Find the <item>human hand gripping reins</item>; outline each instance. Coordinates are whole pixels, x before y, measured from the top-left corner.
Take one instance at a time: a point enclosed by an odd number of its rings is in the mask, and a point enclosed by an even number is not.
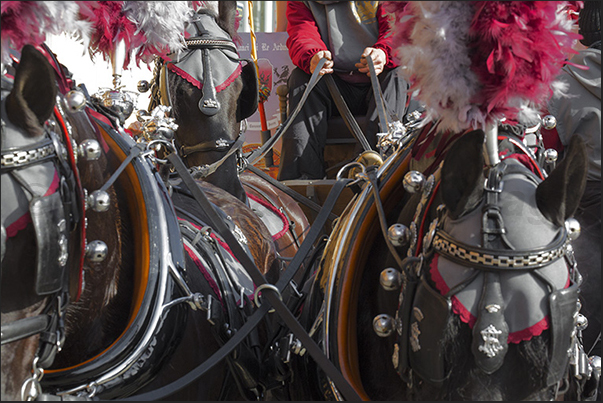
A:
[[[366,57],[370,55],[373,61],[376,75],[379,75],[383,70],[387,62],[387,58],[385,52],[379,48],[367,47],[363,52],[360,59],[360,62],[355,64],[359,72],[367,74],[370,78],[370,73],[368,63]],[[334,64],[332,58],[331,52],[327,50],[316,52],[310,62],[310,71],[314,73],[319,61],[324,57],[326,61],[320,71],[319,75],[329,74],[333,73],[333,68]]]

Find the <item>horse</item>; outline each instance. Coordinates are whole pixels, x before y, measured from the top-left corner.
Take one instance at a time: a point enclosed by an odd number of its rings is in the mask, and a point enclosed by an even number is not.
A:
[[[122,398],[163,385],[183,376],[218,350],[238,330],[255,306],[254,284],[224,237],[207,224],[212,213],[191,202],[190,190],[176,179],[160,176],[154,151],[145,142],[135,141],[97,101],[69,79],[68,71],[47,47],[24,46],[13,80],[2,77],[2,399],[71,398]],[[259,326],[227,357],[199,380],[172,394],[172,398],[187,400],[228,400],[261,396],[261,336],[267,332]],[[244,204],[218,187],[205,183],[203,189],[215,209],[215,217],[220,217],[262,274],[280,273],[275,247],[263,222]]]
[[[380,168],[368,169],[356,177],[366,183],[355,201],[350,204],[331,233],[299,319],[363,400],[554,400],[563,393],[577,371],[586,380],[588,370],[578,370],[577,362],[586,360],[579,335],[584,323],[579,310],[580,266],[570,247],[575,234],[571,216],[577,207],[585,184],[585,147],[578,139],[572,143],[571,150],[547,177],[534,162],[523,164],[530,152],[506,125],[499,128],[499,138],[510,137],[522,158],[506,158],[490,165],[484,154],[484,130],[438,134],[432,146],[439,151],[430,161],[414,160],[431,128],[427,126],[415,137],[411,145],[399,148]],[[288,389],[293,399],[305,400],[339,400],[342,394],[324,372],[308,357],[294,356],[290,371],[307,374],[303,381],[292,382]],[[422,172],[409,169],[417,164],[422,167]]]
[[[241,157],[241,150],[244,140],[244,120],[256,111],[258,104],[258,89],[256,68],[253,62],[241,63],[233,40],[237,35],[234,25],[236,2],[219,2],[218,12],[205,8],[199,9],[188,27],[187,49],[180,54],[169,55],[170,60],[158,58],[153,81],[151,85],[152,96],[149,112],[159,104],[170,105],[172,115],[178,127],[173,136],[181,156],[187,166],[195,171],[196,177],[222,188],[253,208],[271,231],[279,256],[288,261],[294,256],[309,229],[309,222],[303,211],[293,198],[261,177],[245,170],[245,164]]]

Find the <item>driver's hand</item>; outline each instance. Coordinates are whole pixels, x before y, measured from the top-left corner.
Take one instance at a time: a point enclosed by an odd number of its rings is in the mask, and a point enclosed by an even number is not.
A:
[[[368,56],[372,57],[375,73],[378,76],[383,70],[387,62],[387,58],[385,53],[382,49],[367,47],[364,51],[361,56],[360,62],[355,64],[355,67],[357,67],[359,72],[367,74],[367,76],[371,76],[370,75],[369,67],[366,58]]]
[[[310,72],[313,73],[319,63],[320,59],[324,58],[327,59],[320,71],[319,75],[329,74],[333,73],[333,64],[331,52],[327,50],[323,50],[325,51],[320,51],[315,54],[312,58],[310,64]]]

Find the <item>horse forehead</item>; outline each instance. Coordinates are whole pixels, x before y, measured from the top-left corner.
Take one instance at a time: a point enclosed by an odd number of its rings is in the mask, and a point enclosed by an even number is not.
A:
[[[537,186],[536,182],[527,179],[520,174],[506,175],[503,181],[502,190],[498,198],[498,204],[502,216],[507,238],[516,248],[523,250],[542,247],[548,245],[557,235],[558,229],[553,223],[546,219],[537,207],[535,194]],[[482,238],[481,231],[483,211],[485,206],[485,200],[482,200],[481,204],[470,213],[456,220],[444,219],[443,228],[453,237],[458,240],[473,246],[482,246]]]

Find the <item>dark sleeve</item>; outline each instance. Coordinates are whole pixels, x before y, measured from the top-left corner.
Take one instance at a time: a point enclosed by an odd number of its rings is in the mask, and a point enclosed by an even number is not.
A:
[[[310,62],[313,55],[322,50],[327,50],[327,47],[322,40],[311,11],[303,2],[297,1],[288,1],[286,10],[288,39],[286,43],[292,63],[310,75]]]

